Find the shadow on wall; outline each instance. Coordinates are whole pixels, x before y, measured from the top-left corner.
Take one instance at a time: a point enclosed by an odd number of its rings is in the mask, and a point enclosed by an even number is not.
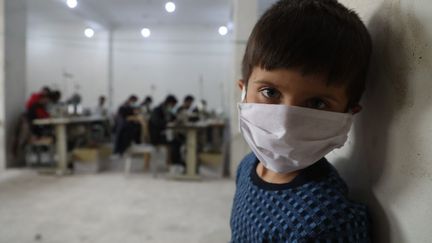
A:
[[[415,144],[415,137],[411,131],[422,121],[424,111],[428,110],[429,104],[428,97],[419,97],[414,94],[414,85],[411,80],[413,74],[420,68],[424,68],[432,62],[424,53],[426,49],[431,42],[414,14],[412,2],[401,6],[401,1],[384,1],[374,14],[368,26],[373,39],[374,51],[367,88],[362,104],[364,108],[362,113],[356,118],[351,154],[346,159],[335,161],[335,164],[350,184],[354,184],[354,198],[367,203],[370,208],[373,225],[373,242],[405,242],[403,233],[397,220],[385,202],[396,202],[410,186],[411,181],[408,176],[399,179],[405,180],[397,185],[388,185],[388,181],[396,181],[400,178],[389,178],[396,175],[391,173],[390,168],[397,166],[393,164],[396,154],[395,139],[399,139],[403,133],[404,141],[396,141],[400,143],[404,143],[407,149],[406,153],[410,152],[409,145]],[[407,163],[415,167],[416,160],[404,161],[404,158],[395,158],[400,162]],[[396,125],[405,122],[412,124],[408,129]],[[386,195],[381,194],[390,187],[391,192]],[[430,85],[425,81],[423,86]]]

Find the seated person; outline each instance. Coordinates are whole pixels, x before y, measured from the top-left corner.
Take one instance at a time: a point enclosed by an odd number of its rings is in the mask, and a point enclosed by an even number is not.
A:
[[[201,100],[196,106],[193,110],[193,112],[197,118],[197,120],[199,120],[203,121],[209,118],[210,116],[210,115],[207,109],[207,104],[206,100]]]
[[[94,122],[92,126],[92,129],[93,139],[96,140],[101,143],[105,140],[109,140],[110,136],[110,123],[109,121],[104,119],[104,120]],[[99,117],[107,118],[108,116],[108,110],[106,107],[106,97],[102,95],[98,98],[98,103],[96,107],[95,106],[92,112],[92,116]]]
[[[33,125],[33,121],[36,119],[42,119],[51,117],[47,110],[47,106],[49,102],[49,98],[48,95],[40,95],[36,101],[32,103],[27,112],[27,120],[29,121],[31,133],[35,136],[39,138],[43,136],[50,135],[51,135],[51,128],[44,126]]]
[[[64,105],[61,101],[61,92],[57,90],[53,90],[55,91],[50,92],[48,96],[50,101],[47,106],[47,110],[50,114],[51,117],[61,117],[63,112],[62,113],[63,105]]]
[[[141,125],[136,116],[139,112],[135,105],[138,99],[135,95],[129,97],[119,109],[116,118],[114,132],[115,132],[115,136],[114,153],[121,155],[126,151],[133,142],[137,143],[141,143]]]
[[[166,97],[165,101],[154,109],[151,114],[149,122],[150,142],[154,145],[169,145],[170,153],[170,158],[173,164],[184,165],[181,155],[180,150],[181,146],[181,142],[175,139],[168,141],[166,133],[167,124],[175,120],[175,117],[173,113],[173,110],[177,103],[177,99],[172,95]]]
[[[167,139],[165,133],[166,128],[168,123],[174,121],[175,117],[172,111],[177,103],[177,99],[174,96],[170,95],[166,97],[165,101],[158,106],[152,111],[149,122],[150,140],[153,145],[167,144]]]
[[[152,97],[151,96],[147,96],[141,104],[140,106],[141,110],[141,112],[146,120],[148,120],[150,116],[152,110],[151,109],[151,105],[153,101]]]
[[[51,92],[50,88],[45,86],[45,87],[42,88],[40,92],[34,93],[31,96],[27,101],[26,103],[26,107],[27,111],[33,106],[33,104],[37,103],[37,101],[43,97],[47,97],[49,96]]]
[[[94,108],[93,113],[93,115],[98,116],[104,117],[108,115],[108,111],[105,105],[106,103],[106,97],[102,95],[98,99],[98,105]]]
[[[176,114],[177,118],[176,121],[182,123],[188,122],[190,117],[191,117],[190,109],[194,101],[194,97],[190,95],[189,95],[185,97],[182,105],[177,109],[177,113]]]

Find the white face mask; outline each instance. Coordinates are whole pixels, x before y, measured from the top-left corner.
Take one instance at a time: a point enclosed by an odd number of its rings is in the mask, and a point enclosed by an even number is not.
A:
[[[246,141],[256,156],[264,165],[269,170],[280,173],[287,173],[305,168],[314,163],[336,148],[342,147],[346,141],[352,122],[352,114],[344,113],[331,112],[293,106],[249,103],[238,103],[239,117],[239,124],[241,132]]]

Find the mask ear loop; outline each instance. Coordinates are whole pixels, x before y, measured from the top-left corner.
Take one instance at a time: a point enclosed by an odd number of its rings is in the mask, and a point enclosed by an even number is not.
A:
[[[347,109],[345,113],[353,115],[357,113],[359,111],[355,111],[357,110],[351,105],[351,102],[349,102]]]
[[[241,102],[244,103],[246,99],[247,91],[246,93],[246,89],[247,88],[243,87],[241,95]]]

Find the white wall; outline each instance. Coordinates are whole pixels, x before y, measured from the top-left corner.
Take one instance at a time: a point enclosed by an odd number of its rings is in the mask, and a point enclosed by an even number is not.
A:
[[[371,208],[376,236],[376,242],[430,242],[432,236],[430,223],[432,218],[432,151],[429,146],[432,142],[432,83],[431,79],[432,75],[432,1],[425,0],[341,0],[348,6],[357,10],[366,22],[374,38],[374,55],[369,83],[363,102],[364,110],[357,118],[349,143],[343,150],[336,151],[331,157],[353,190],[353,196],[367,203]]]
[[[130,94],[135,94],[142,98],[147,95],[152,94],[157,103],[163,100],[168,93],[175,94],[180,100],[187,94],[191,94],[199,99],[203,98],[207,100],[211,109],[225,108],[227,102],[223,95],[224,83],[230,77],[230,73],[232,60],[230,59],[231,47],[230,36],[222,37],[217,34],[217,29],[202,27],[178,27],[174,28],[160,26],[152,28],[152,37],[145,40],[140,34],[140,28],[128,29],[118,29],[113,31],[113,94],[114,108],[121,104]],[[84,106],[93,106],[98,96],[102,94],[108,95],[108,65],[109,61],[108,32],[98,32],[93,39],[88,39],[83,36],[83,25],[74,26],[61,24],[45,24],[30,27],[27,45],[28,54],[27,70],[28,74],[27,95],[38,90],[44,85],[48,85],[59,88],[67,97],[72,93],[76,83],[80,86],[80,91],[84,97]],[[73,78],[64,77],[65,72],[73,75]]]
[[[26,72],[25,68],[27,55],[26,50],[27,22],[27,0],[8,0],[4,2],[5,24],[5,35],[4,52],[5,62],[4,69],[5,73],[4,90],[5,131],[6,143],[6,162],[7,167],[19,165],[22,163],[12,156],[12,146],[15,136],[14,132],[17,126],[20,116],[24,110],[23,106],[25,99],[26,77]]]
[[[5,102],[4,93],[5,95],[4,88],[4,69],[2,68],[0,71],[0,172],[6,168],[6,149],[7,149],[5,141]],[[4,0],[0,0],[0,67],[5,67],[4,66],[4,42],[5,34],[4,30],[5,24],[4,9]]]
[[[240,162],[245,155],[251,151],[241,135],[238,125],[238,117],[237,102],[240,102],[241,98],[241,93],[237,84],[237,81],[242,78],[242,72],[241,74],[243,56],[246,48],[248,38],[257,21],[261,11],[267,7],[264,5],[270,6],[270,1],[265,4],[262,1],[252,0],[234,0],[233,3],[234,36],[235,40],[234,45],[234,50],[232,54],[232,59],[234,62],[231,79],[227,81],[230,88],[230,111],[231,119],[230,126],[231,130],[230,149],[230,173],[233,178],[236,174],[236,171]],[[263,8],[260,11],[259,7]]]
[[[140,35],[140,28],[128,29],[119,29],[114,32],[114,102],[116,107],[131,94],[135,94],[142,98],[146,95],[152,94],[156,104],[162,101],[168,93],[172,93],[182,100],[185,95],[192,94],[198,99],[204,98],[208,103],[209,107],[214,109],[223,108],[227,104],[225,95],[223,91],[225,81],[231,78],[230,73],[232,68],[231,53],[231,44],[229,36],[223,37],[218,35],[217,29],[202,27],[177,27],[155,26],[152,30],[151,38],[145,39]]]
[[[83,33],[85,26],[81,25],[75,25],[56,24],[54,20],[52,24],[45,23],[42,25],[31,25],[28,31],[27,48],[27,88],[26,92],[27,96],[34,92],[39,90],[43,85],[48,85],[61,91],[64,99],[69,97],[76,90],[75,87],[79,85],[79,91],[83,98],[83,105],[92,107],[96,105],[98,96],[108,94],[108,32],[104,30],[97,30],[95,36],[91,39],[86,38]]]

